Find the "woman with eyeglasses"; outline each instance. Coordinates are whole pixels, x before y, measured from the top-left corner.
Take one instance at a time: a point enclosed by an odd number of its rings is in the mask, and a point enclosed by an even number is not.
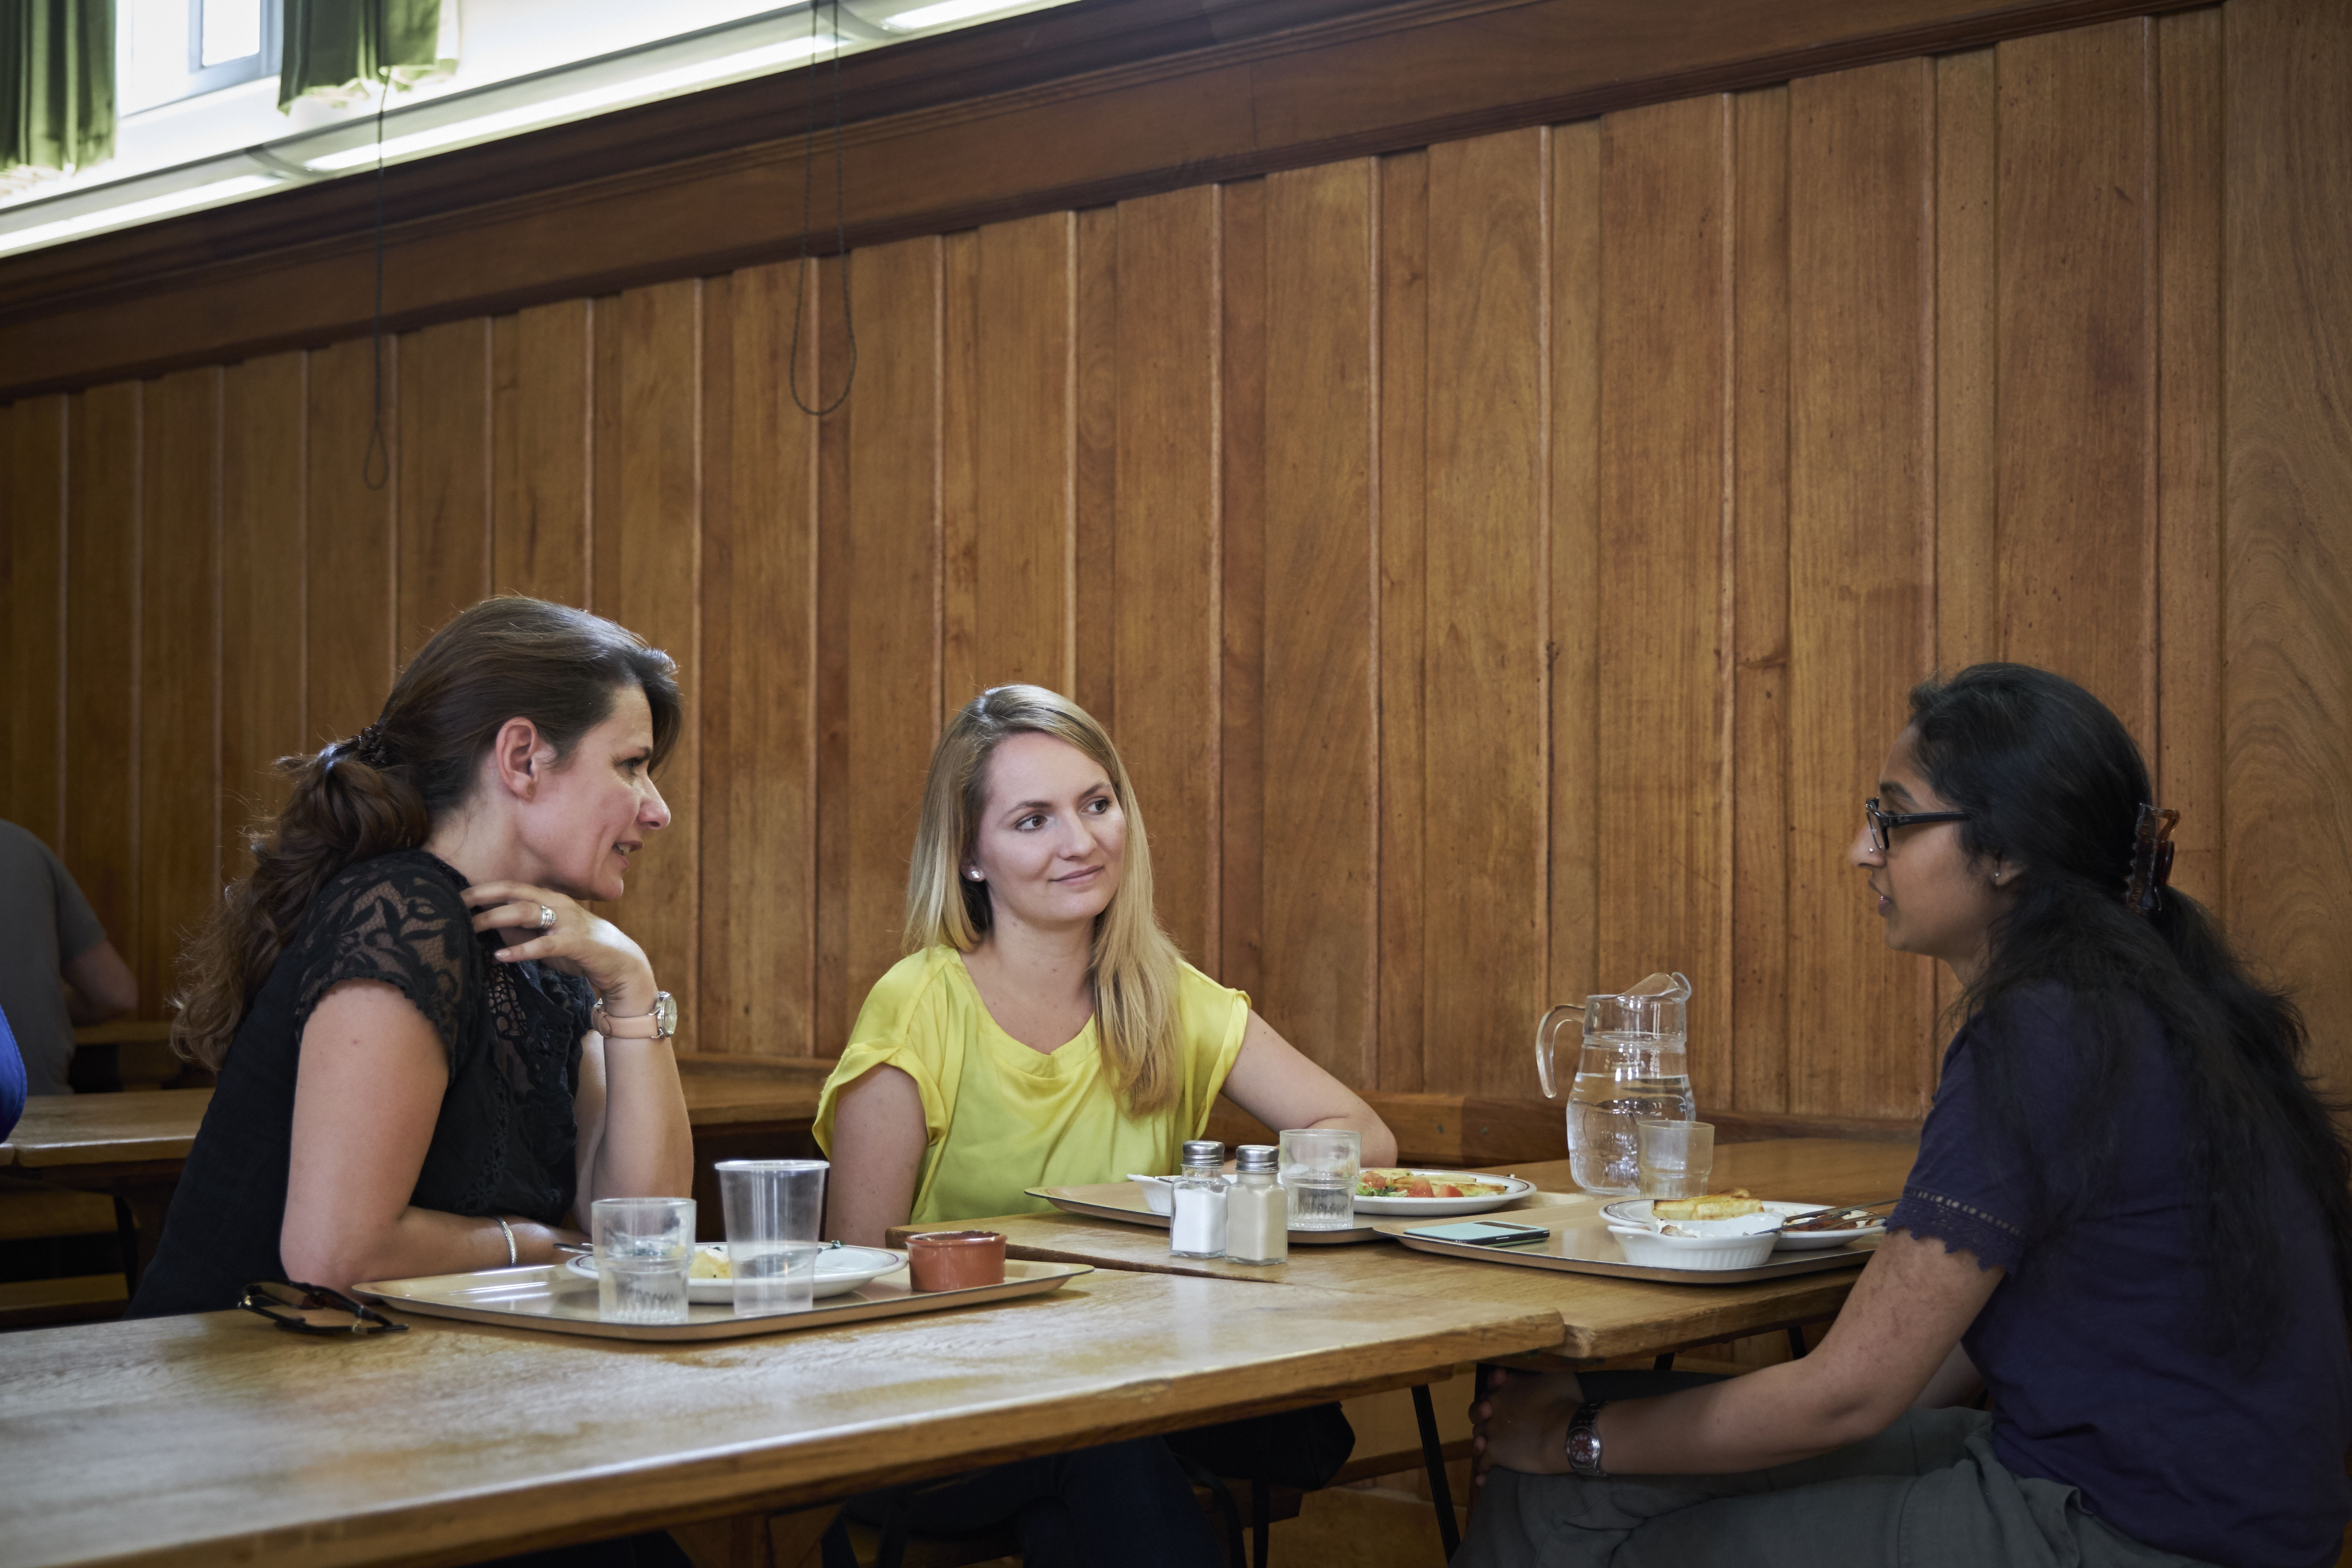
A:
[[[2336,1561],[2352,1500],[2344,1464],[2352,1415],[2346,1314],[2352,1215],[2352,1163],[2304,1071],[2305,1028],[2290,1002],[2250,979],[2201,906],[2168,888],[2173,813],[2158,810],[2139,752],[2113,713],[2072,681],[2021,665],[1983,665],[1917,687],[1852,851],[1894,949],[1939,959],[1964,990],[1919,1152],[1885,1237],[1823,1342],[1805,1358],[1726,1381],[1670,1374],[1496,1374],[1472,1412],[1483,1489],[1460,1564],[1966,1564],[2310,1568]]]
[[[356,1281],[550,1263],[596,1196],[682,1194],[691,1190],[691,1141],[671,1042],[677,1015],[637,943],[586,904],[621,897],[633,855],[670,819],[653,774],[678,734],[681,709],[671,659],[614,622],[558,605],[505,596],[463,610],[402,669],[377,719],[358,736],[279,764],[289,793],[255,839],[253,874],[230,886],[185,957],[174,1046],[220,1076],[131,1316],[152,1316],[230,1308],[253,1282],[289,1279],[338,1291]]]

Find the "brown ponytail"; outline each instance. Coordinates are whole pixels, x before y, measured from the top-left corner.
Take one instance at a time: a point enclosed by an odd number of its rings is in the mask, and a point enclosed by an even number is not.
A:
[[[218,1070],[247,1010],[325,885],[351,865],[426,842],[436,821],[463,803],[473,786],[479,760],[508,720],[527,717],[563,758],[581,736],[609,716],[617,689],[636,685],[647,698],[654,727],[653,765],[658,767],[678,733],[682,710],[672,660],[618,625],[585,612],[518,595],[475,604],[441,628],[400,673],[378,719],[362,735],[276,764],[291,786],[283,809],[253,829],[254,873],[226,888],[210,920],[182,953],[172,1042],[178,1054]]]

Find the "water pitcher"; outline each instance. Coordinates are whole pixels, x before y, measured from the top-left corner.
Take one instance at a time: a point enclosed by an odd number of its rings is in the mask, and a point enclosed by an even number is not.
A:
[[[1679,973],[1654,974],[1625,993],[1591,995],[1582,1003],[1554,1006],[1537,1026],[1536,1053],[1539,1078],[1546,1099],[1560,1098],[1554,1061],[1555,1040],[1571,1024],[1581,1030],[1577,1068],[1567,1095],[1566,1121],[1572,1179],[1585,1191],[1625,1196],[1640,1191],[1635,1122],[1642,1120],[1692,1121],[1696,1113],[1686,1065],[1686,1004],[1692,991],[1687,978]]]

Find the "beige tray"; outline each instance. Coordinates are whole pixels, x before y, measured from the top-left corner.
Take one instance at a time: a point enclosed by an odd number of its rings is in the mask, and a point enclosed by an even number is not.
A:
[[[651,1325],[604,1322],[598,1317],[598,1285],[559,1265],[373,1282],[352,1286],[352,1290],[396,1310],[520,1328],[633,1341],[672,1342],[719,1340],[800,1331],[994,1302],[1050,1292],[1092,1268],[1087,1265],[1008,1260],[1001,1285],[930,1292],[913,1291],[903,1268],[840,1296],[820,1299],[805,1312],[738,1318],[730,1304],[689,1303],[685,1323]]]
[[[1027,1195],[1045,1200],[1065,1212],[1166,1229],[1171,1217],[1154,1213],[1133,1182],[1026,1189]],[[1383,1223],[1368,1223],[1342,1230],[1288,1230],[1289,1245],[1330,1245],[1371,1242],[1386,1239],[1395,1223],[1428,1225],[1445,1221],[1418,1218]],[[1559,1194],[1536,1191],[1487,1214],[1513,1213],[1574,1201],[1583,1194]]]
[[[1545,1243],[1507,1247],[1445,1241],[1403,1234],[1415,1227],[1454,1222],[1406,1219],[1384,1220],[1374,1227],[1414,1250],[1515,1267],[1681,1284],[1724,1285],[1753,1283],[1865,1263],[1876,1242],[1875,1237],[1838,1247],[1769,1255],[1768,1262],[1752,1268],[1723,1270],[1682,1269],[1630,1264],[1604,1222],[1580,1205],[1549,1223]],[[1531,1226],[1536,1217],[1522,1211],[1516,1217]]]

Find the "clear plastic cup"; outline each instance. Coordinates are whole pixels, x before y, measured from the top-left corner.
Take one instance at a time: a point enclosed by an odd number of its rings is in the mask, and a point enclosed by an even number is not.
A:
[[[599,1286],[599,1317],[607,1321],[640,1324],[680,1323],[688,1319],[688,1280],[696,1228],[696,1204],[691,1198],[635,1197],[596,1199],[592,1205],[592,1229]]]
[[[828,1162],[778,1159],[774,1161],[722,1161],[714,1164],[720,1184],[735,1314],[740,1317],[807,1310],[812,1303]]]
[[[1677,1199],[1700,1196],[1711,1190],[1714,1127],[1696,1121],[1644,1120],[1635,1122],[1640,1194],[1654,1198]]]
[[[1353,1227],[1353,1197],[1360,1173],[1361,1133],[1352,1129],[1283,1130],[1279,1135],[1279,1181],[1286,1192],[1287,1227],[1293,1230],[1340,1230]]]

